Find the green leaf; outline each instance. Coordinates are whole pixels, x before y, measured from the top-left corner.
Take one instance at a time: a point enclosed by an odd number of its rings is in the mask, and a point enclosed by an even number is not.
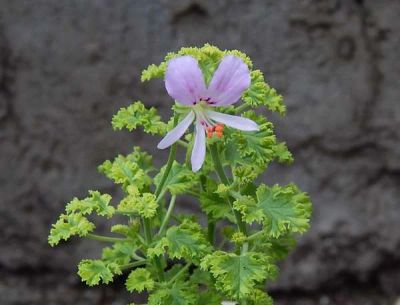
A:
[[[164,251],[163,249],[167,248],[167,252],[171,258],[175,258],[179,259],[183,258],[187,261],[192,262],[199,262],[199,260],[211,251],[211,246],[207,240],[203,231],[199,224],[189,221],[184,221],[181,225],[172,227],[167,230],[166,236],[158,242],[154,249],[149,250],[148,255],[162,254]]]
[[[137,245],[134,242],[131,241],[127,242],[119,242],[115,243],[112,247],[107,247],[103,248],[102,253],[102,259],[104,262],[111,263],[115,263],[119,265],[124,265],[129,263],[133,257],[132,255],[134,254],[137,249]]]
[[[148,305],[193,305],[197,304],[197,290],[189,283],[178,282],[168,286],[163,286],[149,294]]]
[[[259,124],[260,130],[255,132],[233,131],[231,135],[231,141],[238,151],[242,160],[238,161],[243,164],[252,165],[256,169],[255,173],[259,174],[260,170],[264,170],[265,165],[268,165],[274,158],[274,147],[276,144],[276,139],[273,133],[273,125],[269,122],[265,121],[261,124]],[[247,117],[251,116],[248,112]]]
[[[118,275],[122,274],[122,272],[117,264],[113,263],[106,263],[100,260],[82,260],[78,266],[78,274],[81,278],[88,286],[92,286],[97,285],[101,282],[105,284],[112,282],[114,275]]]
[[[168,189],[171,194],[174,195],[182,194],[186,192],[192,188],[198,183],[197,176],[190,170],[186,166],[182,165],[175,161],[174,162],[166,180],[164,186],[164,188]],[[159,185],[166,169],[165,165],[161,170],[159,174],[155,176],[154,181],[157,186]]]
[[[168,65],[164,62],[158,66],[154,64],[149,65],[146,69],[142,72],[141,79],[142,82],[152,80],[150,79],[157,78],[162,78],[164,75],[166,69],[166,65]]]
[[[234,209],[241,212],[242,216],[242,219],[247,223],[251,224],[254,222],[259,222],[259,223],[263,220],[265,216],[262,210],[258,208],[258,206],[254,198],[250,196],[241,196],[241,197],[235,200],[233,204]]]
[[[220,291],[237,300],[240,299],[246,298],[251,295],[256,285],[263,282],[268,278],[274,277],[276,273],[276,267],[270,264],[269,259],[266,255],[260,253],[248,252],[238,255],[233,253],[229,253],[221,251],[217,251],[205,257],[204,258],[201,263],[201,268],[204,270],[209,270],[215,279],[215,287]]]
[[[129,275],[127,279],[125,284],[128,291],[131,292],[135,291],[140,292],[146,290],[150,291],[154,289],[155,283],[151,276],[151,273],[147,270],[143,268],[139,268],[137,269],[132,271]]]
[[[111,227],[111,232],[118,234],[123,235],[133,240],[136,240],[138,236],[140,229],[140,224],[139,220],[133,220],[127,225],[117,224]]]
[[[281,163],[288,163],[288,164],[293,162],[293,156],[289,150],[284,142],[280,142],[282,143],[277,143],[273,148],[275,156],[276,159]]]
[[[265,185],[260,185],[257,190],[257,203],[251,201],[247,204],[241,201],[240,205],[236,203],[235,208],[241,212],[245,221],[251,223],[254,221],[264,224],[264,229],[271,237],[277,237],[288,232],[295,232],[304,233],[309,227],[309,223],[311,215],[311,203],[309,198],[306,193],[301,192],[295,185],[291,184],[283,187],[276,185],[269,187]]]
[[[209,291],[202,292],[200,293],[198,298],[197,305],[221,305],[223,299],[218,293],[213,290]]]
[[[74,198],[71,202],[67,204],[66,209],[67,214],[76,213],[80,213],[83,215],[90,214],[94,211],[100,216],[106,216],[107,218],[111,218],[115,211],[114,207],[109,205],[111,200],[111,196],[107,194],[102,194],[97,191],[89,191],[90,197],[81,200]]]
[[[158,204],[157,204],[155,195],[151,193],[146,193],[140,194],[136,188],[128,188],[128,194],[120,203],[117,208],[119,212],[128,214],[134,213],[139,215],[145,218],[153,218],[157,211]]]
[[[115,182],[117,184],[121,184],[125,190],[131,185],[139,189],[139,190],[146,186],[150,185],[152,181],[150,177],[146,174],[150,170],[148,166],[148,158],[143,158],[143,154],[138,154],[136,151],[126,156],[119,155],[112,162],[108,160],[98,167],[99,171]],[[145,168],[141,168],[142,165]]]
[[[296,239],[292,235],[294,234],[284,234],[286,235],[281,235],[277,238],[272,237],[268,236],[261,236],[255,240],[253,242],[254,251],[268,253],[273,261],[278,261],[283,260],[296,245]]]
[[[264,80],[264,76],[260,70],[255,70],[251,72],[251,85],[243,95],[243,101],[250,106],[253,107],[266,106],[270,111],[277,112],[283,116],[286,112],[286,108],[283,103],[283,97],[277,93],[275,89],[271,88]]]
[[[253,289],[253,291],[250,297],[251,302],[252,300],[252,305],[273,305],[273,301],[271,297],[268,294],[261,290],[257,289]]]
[[[250,164],[248,164],[244,165],[238,166],[233,169],[233,173],[235,181],[236,182],[241,185],[246,185],[251,183],[257,178],[258,174],[257,168]]]
[[[131,105],[125,108],[121,108],[116,115],[113,116],[112,123],[113,128],[121,130],[123,127],[131,131],[135,129],[140,126],[142,126],[144,131],[151,134],[163,135],[165,134],[167,125],[163,122],[162,122],[160,117],[157,113],[157,111],[154,107],[147,109],[139,100]]]
[[[207,214],[210,219],[217,220],[227,218],[232,222],[234,222],[234,217],[232,213],[231,208],[228,203],[226,199],[223,198],[216,193],[217,187],[217,182],[211,179],[208,179],[205,184],[205,189],[200,194],[200,204],[203,211]]]
[[[53,246],[57,245],[61,240],[67,240],[71,237],[77,235],[81,237],[85,236],[94,230],[95,226],[94,224],[88,221],[85,217],[80,214],[72,213],[68,215],[61,214],[57,223],[53,224],[48,239],[49,245]]]

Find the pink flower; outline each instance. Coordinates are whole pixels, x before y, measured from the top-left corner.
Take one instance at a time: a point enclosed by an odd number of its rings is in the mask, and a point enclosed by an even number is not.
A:
[[[230,115],[210,110],[216,106],[227,106],[236,103],[240,98],[242,94],[250,85],[250,74],[247,65],[239,58],[235,56],[229,55],[223,58],[213,76],[208,87],[206,86],[202,72],[196,59],[190,56],[184,56],[175,58],[169,61],[165,77],[165,84],[168,94],[178,102],[183,105],[192,108],[185,118],[161,140],[157,147],[160,149],[165,149],[180,139],[194,120],[195,122],[195,139],[191,157],[192,169],[195,172],[199,170],[204,162],[206,151],[206,131],[209,135],[211,131],[213,131],[218,123],[224,124],[230,127],[245,131],[255,131],[259,129],[258,125],[252,120],[238,116]]]

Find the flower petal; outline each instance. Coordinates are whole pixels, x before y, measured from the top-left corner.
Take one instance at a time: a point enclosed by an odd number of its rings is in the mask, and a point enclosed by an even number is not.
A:
[[[165,84],[168,94],[173,98],[182,104],[187,105],[192,105],[200,100],[200,99],[204,94],[206,90],[203,74],[196,59],[190,56],[182,56],[170,60],[165,75]]]
[[[157,146],[157,148],[162,149],[164,149],[168,147],[180,139],[185,132],[193,121],[195,116],[193,112],[191,111],[177,126],[167,133],[167,135],[161,140]]]
[[[255,131],[259,130],[259,127],[256,122],[253,121],[247,118],[242,117],[238,116],[230,115],[222,113],[209,110],[207,110],[206,113],[208,117],[215,121],[226,125],[233,128],[245,131]]]
[[[204,162],[206,153],[206,144],[205,131],[199,121],[196,121],[196,133],[195,137],[194,144],[191,156],[192,171],[197,172],[202,166]]]
[[[228,105],[236,103],[240,98],[242,94],[250,85],[251,80],[250,77],[250,73],[247,65],[239,58],[232,55],[228,55],[223,58],[214,74],[207,91],[207,95],[213,101],[215,106]]]

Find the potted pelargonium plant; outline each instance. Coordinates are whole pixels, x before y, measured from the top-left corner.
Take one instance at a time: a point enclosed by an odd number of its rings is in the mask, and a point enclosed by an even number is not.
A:
[[[292,156],[284,143],[277,140],[273,132],[273,126],[262,114],[264,109],[284,115],[285,111],[281,96],[265,82],[262,72],[254,69],[249,57],[237,50],[224,51],[207,44],[201,48],[183,48],[175,53],[169,53],[160,65],[151,65],[142,73],[142,81],[158,78],[164,79],[167,93],[176,102],[171,101],[173,115],[168,123],[162,121],[155,108],[147,108],[139,101],[119,111],[112,119],[114,129],[127,129],[131,131],[140,127],[147,133],[162,137],[158,149],[169,149],[169,156],[165,166],[160,169],[154,168],[151,155],[136,147],[126,156],[121,155],[99,166],[98,170],[122,188],[124,196],[119,202],[112,202],[111,195],[89,190],[88,198],[81,199],[75,198],[66,205],[65,212],[52,227],[48,241],[53,246],[74,236],[92,239],[107,243],[99,259],[84,259],[79,263],[78,274],[87,285],[109,284],[117,276],[126,276],[126,289],[133,293],[146,293],[148,305],[219,305],[223,300],[242,305],[269,305],[273,302],[265,291],[266,281],[274,279],[277,274],[277,262],[285,257],[294,245],[296,234],[305,232],[309,227],[311,204],[308,196],[293,184],[283,186],[259,184],[256,181],[272,161],[292,163]],[[110,219],[118,214],[122,223],[111,226],[109,236],[95,234],[95,225],[90,218],[93,214]],[[204,214],[200,219],[195,215],[177,215],[174,207],[187,201],[180,198],[184,195],[193,197],[194,204],[198,204]],[[186,157],[179,161],[176,155],[178,149],[186,151]]]

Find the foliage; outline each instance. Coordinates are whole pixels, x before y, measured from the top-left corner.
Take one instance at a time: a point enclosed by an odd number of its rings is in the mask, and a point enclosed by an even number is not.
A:
[[[137,269],[132,271],[129,275],[126,281],[126,287],[128,291],[132,292],[134,291],[141,292],[145,290],[152,291],[155,285],[154,279],[153,281],[151,274],[148,270],[147,270],[143,268],[139,268]]]
[[[292,183],[285,186],[258,184],[257,180],[273,161],[288,164],[293,162],[293,157],[285,143],[278,140],[274,132],[274,125],[263,116],[265,111],[276,112],[283,116],[286,111],[282,97],[266,83],[262,71],[253,69],[253,64],[247,55],[237,50],[222,50],[208,44],[200,48],[183,48],[176,52],[167,54],[164,61],[157,65],[151,64],[142,74],[142,81],[163,78],[170,59],[189,54],[197,59],[207,85],[224,55],[233,55],[242,59],[250,70],[251,84],[243,94],[241,102],[227,107],[216,107],[217,111],[241,116],[253,120],[259,127],[259,131],[242,131],[227,127],[223,129],[223,136],[210,136],[206,141],[207,152],[204,164],[200,171],[194,173],[189,165],[190,154],[194,145],[194,136],[187,133],[177,145],[183,146],[183,150],[176,154],[176,146],[171,149],[167,164],[158,168],[153,165],[152,156],[136,147],[126,155],[120,155],[101,164],[98,170],[122,189],[113,197],[99,191],[89,191],[89,195],[84,199],[73,198],[66,206],[65,211],[52,226],[48,239],[49,245],[54,246],[73,237],[84,237],[107,243],[98,259],[83,259],[78,265],[78,274],[87,285],[108,284],[126,271],[125,287],[129,292],[138,293],[147,292],[149,305],[219,305],[223,299],[235,300],[240,305],[272,305],[272,300],[264,290],[265,284],[277,275],[277,262],[285,258],[295,245],[296,236],[307,231],[310,225],[311,203],[308,196]],[[186,106],[171,103],[173,115],[168,122],[163,122],[155,108],[146,108],[144,104],[139,101],[120,109],[112,119],[112,128],[132,131],[139,128],[150,135],[162,136],[176,125],[189,112]],[[176,214],[175,206],[180,205],[181,212],[189,204],[188,195],[194,198],[205,217],[199,221],[196,216],[185,213],[180,215]],[[110,220],[110,233],[103,235],[95,234],[95,223],[100,217]]]

